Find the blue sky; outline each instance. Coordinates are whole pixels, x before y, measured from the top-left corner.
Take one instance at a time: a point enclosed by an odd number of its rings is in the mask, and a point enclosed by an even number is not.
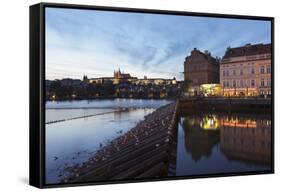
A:
[[[240,46],[250,43],[271,43],[271,26],[269,21],[265,21],[215,18],[150,14],[115,12],[88,10],[53,8],[46,8],[46,79],[74,78],[81,79],[85,73],[89,78],[94,77],[113,76],[113,71],[119,68],[123,71],[137,77],[141,78],[145,75],[150,78],[158,77],[183,79],[183,62],[192,49],[196,47],[202,51],[209,50],[213,56],[222,57],[227,47],[233,47]]]

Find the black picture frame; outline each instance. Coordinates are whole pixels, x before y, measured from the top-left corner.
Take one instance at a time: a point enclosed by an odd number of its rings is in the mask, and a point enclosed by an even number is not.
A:
[[[29,10],[30,14],[30,77],[29,86],[30,84],[30,99],[29,97],[30,109],[29,150],[29,181],[30,185],[40,188],[47,188],[73,186],[95,185],[106,184],[141,182],[153,181],[174,180],[182,179],[201,178],[236,176],[246,175],[267,174],[274,173],[274,17],[269,17],[225,14],[176,11],[145,9],[141,9],[118,7],[110,7],[98,6],[65,4],[45,3],[40,3],[32,6],[31,5]],[[90,10],[115,11],[120,12],[146,13],[170,15],[196,16],[205,17],[224,18],[247,19],[254,20],[271,21],[271,50],[272,60],[271,85],[272,89],[271,108],[271,119],[272,123],[271,144],[271,170],[267,171],[243,172],[233,173],[208,174],[204,175],[182,176],[162,178],[155,178],[132,180],[114,180],[94,182],[69,183],[51,184],[46,184],[45,181],[45,100],[45,87],[44,83],[45,77],[45,9],[49,7],[58,8]]]

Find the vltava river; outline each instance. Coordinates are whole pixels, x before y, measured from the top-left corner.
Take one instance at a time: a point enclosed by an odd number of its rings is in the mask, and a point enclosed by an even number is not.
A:
[[[70,101],[48,102],[46,104],[46,184],[58,183],[63,175],[61,172],[66,166],[69,166],[82,163],[95,154],[95,152],[108,142],[125,133],[136,125],[140,121],[144,119],[144,116],[152,112],[159,107],[170,103],[170,101],[164,100],[118,99],[112,100],[96,100],[90,101],[86,100],[78,101]],[[49,123],[59,120],[66,120],[61,122]],[[83,116],[90,116],[90,117],[83,118]]]
[[[200,175],[223,173],[244,172],[262,171],[271,169],[271,117],[268,115],[258,115],[242,113],[238,114],[231,113],[227,114],[221,114],[214,112],[200,113],[194,112],[179,115],[177,129],[178,127],[177,143],[175,147],[175,160],[170,165],[169,176],[177,176]],[[61,173],[65,168],[74,165],[81,164],[86,161],[95,154],[95,152],[112,140],[124,134],[132,128],[147,115],[158,108],[171,102],[167,100],[146,100],[124,99],[114,99],[116,100],[72,101],[46,102],[46,184],[58,183],[65,174]]]

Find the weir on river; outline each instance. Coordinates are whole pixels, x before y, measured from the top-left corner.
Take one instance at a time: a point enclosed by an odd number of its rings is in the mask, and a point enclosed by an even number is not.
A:
[[[63,182],[76,182],[87,181],[110,180],[133,178],[166,177],[175,171],[176,151],[176,136],[177,132],[176,127],[178,102],[169,104],[158,109],[154,112],[146,116],[144,120],[139,123],[135,127],[125,134],[112,141],[107,145],[103,147],[91,158],[86,162],[81,165],[66,167],[65,171],[68,176],[64,176],[61,180]]]
[[[88,115],[86,115],[75,117],[61,119],[49,121],[46,122],[46,124],[49,124],[61,122],[73,120],[84,118],[92,117],[96,116],[103,115],[111,113],[122,112],[129,110],[128,108],[124,108],[120,109],[112,111],[100,113]]]

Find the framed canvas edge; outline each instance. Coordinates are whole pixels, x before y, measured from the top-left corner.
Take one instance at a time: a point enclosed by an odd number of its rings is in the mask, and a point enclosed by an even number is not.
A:
[[[40,175],[39,182],[35,184],[30,180],[30,185],[40,188],[50,188],[61,187],[80,186],[114,184],[149,182],[172,180],[182,180],[200,178],[219,178],[235,176],[255,175],[270,174],[274,174],[274,96],[275,83],[274,78],[274,17],[263,16],[241,15],[229,14],[207,13],[167,10],[145,9],[136,8],[118,7],[87,5],[82,5],[58,3],[41,3],[30,6],[30,8],[35,6],[39,7],[40,12],[39,27],[40,38],[38,43],[40,47],[39,52],[39,71],[34,69],[34,63],[32,63],[31,58],[36,53],[30,48],[30,121],[30,158],[29,163],[30,167],[34,164],[31,164],[31,157],[34,157],[34,153],[31,152],[31,139],[35,136],[32,133],[36,127],[32,126],[32,120],[36,120],[33,115],[32,111],[32,107],[34,100],[31,98],[36,92],[40,94],[39,109],[40,116],[39,129],[39,140],[38,144],[40,148],[38,152],[34,152],[40,157],[39,165],[36,173]],[[271,50],[272,58],[271,63],[272,69],[271,73],[272,85],[271,113],[272,125],[272,131],[271,136],[272,140],[271,145],[271,170],[264,171],[221,173],[216,174],[196,175],[180,176],[160,178],[131,179],[117,180],[109,180],[93,182],[66,183],[46,184],[45,181],[45,107],[44,96],[45,88],[44,84],[45,76],[45,8],[49,8],[54,8],[79,9],[109,11],[123,12],[142,13],[155,14],[176,15],[189,16],[210,17],[219,18],[242,19],[271,21]],[[35,72],[39,72],[39,77],[38,81],[40,81],[39,87],[32,87],[34,82],[31,82],[31,77]],[[34,23],[30,22],[30,32],[33,25]],[[31,170],[29,176],[31,179]],[[30,41],[32,37],[30,33]]]

